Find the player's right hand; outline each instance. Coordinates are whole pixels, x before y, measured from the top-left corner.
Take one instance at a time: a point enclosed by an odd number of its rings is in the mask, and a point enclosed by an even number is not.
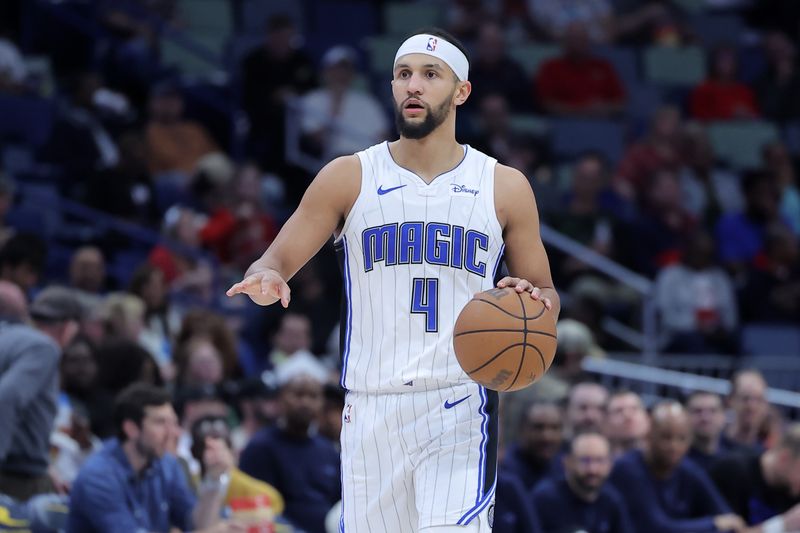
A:
[[[246,277],[240,282],[233,285],[226,291],[226,295],[231,297],[237,294],[246,294],[256,303],[263,306],[270,305],[280,300],[283,307],[288,307],[290,299],[290,288],[284,279],[274,270],[269,269],[256,272]]]

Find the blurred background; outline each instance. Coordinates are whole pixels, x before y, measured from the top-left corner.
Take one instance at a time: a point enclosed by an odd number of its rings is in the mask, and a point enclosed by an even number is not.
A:
[[[4,318],[24,320],[28,303],[44,286],[63,285],[76,290],[87,310],[79,335],[62,350],[58,434],[90,451],[84,432],[102,440],[114,434],[109,400],[130,383],[143,381],[168,387],[175,397],[184,434],[176,451],[191,467],[191,425],[200,417],[218,413],[230,421],[233,449],[242,451],[256,432],[286,415],[276,398],[291,379],[276,377],[287,363],[320,377],[313,429],[337,447],[343,394],[338,388],[339,271],[330,245],[292,280],[293,298],[290,309],[256,307],[243,297],[228,299],[223,293],[268,246],[318,170],[330,159],[395,137],[390,82],[394,52],[407,34],[421,27],[440,26],[462,40],[470,52],[473,94],[458,112],[457,138],[526,173],[537,197],[544,239],[563,306],[556,363],[540,384],[503,401],[503,444],[514,443],[528,401],[564,402],[582,381],[633,392],[645,407],[703,390],[724,399],[727,428],[738,427],[730,380],[736,371],[754,369],[763,406],[751,444],[770,447],[800,410],[800,248],[800,62],[800,3],[793,0],[434,0],[426,1],[294,0],[6,0],[0,3],[0,279],[21,289],[23,297],[0,290]],[[81,460],[61,473],[68,486]]]

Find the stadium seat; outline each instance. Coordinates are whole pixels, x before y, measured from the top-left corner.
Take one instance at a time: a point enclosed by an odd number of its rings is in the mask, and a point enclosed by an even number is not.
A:
[[[627,114],[634,123],[634,127],[638,132],[643,131],[649,124],[651,118],[658,107],[664,103],[664,96],[660,90],[656,87],[637,83],[628,87],[627,102]]]
[[[715,14],[704,13],[693,16],[690,20],[690,24],[700,42],[705,46],[709,48],[724,44],[731,44],[735,45],[739,39],[745,32],[745,25],[743,21],[739,16],[732,14]]]
[[[760,356],[796,356],[800,351],[800,327],[791,325],[782,325],[770,323],[754,323],[745,325],[742,329],[742,348],[745,355]]]
[[[800,157],[800,121],[794,121],[796,122],[791,122],[783,126],[782,137],[790,152],[796,157]]]
[[[556,45],[529,44],[520,46],[510,47],[509,52],[512,58],[516,60],[530,77],[534,76],[542,63],[560,54],[560,47]]]
[[[637,55],[635,50],[628,48],[605,46],[601,46],[594,49],[593,52],[600,57],[605,59],[611,63],[625,86],[627,91],[630,87],[640,82],[640,78]]]
[[[379,16],[378,10],[373,3],[368,2],[340,0],[336,2],[328,1],[313,2],[309,7],[308,15],[309,23],[309,29],[304,36],[307,50],[318,62],[329,48],[336,45],[348,45],[360,52],[363,41],[369,37],[378,34]]]
[[[408,3],[392,2],[385,5],[383,18],[384,30],[387,34],[402,37],[420,28],[440,25],[442,19],[440,6],[431,3]]]
[[[550,125],[547,119],[540,116],[529,114],[515,114],[510,117],[510,124],[512,129],[517,132],[524,134],[532,135],[538,137],[544,136],[550,130]]]
[[[620,159],[624,150],[624,126],[621,122],[605,120],[555,119],[551,121],[552,135],[552,147],[556,156],[562,159],[573,158],[588,150],[595,150],[601,152],[613,163]]]
[[[267,21],[274,15],[287,15],[293,20],[300,32],[304,31],[305,25],[305,20],[303,8],[304,2],[283,2],[259,0],[245,0],[242,5],[242,22],[245,33],[251,34],[264,35]]]
[[[0,142],[7,143],[20,143],[35,147],[41,146],[49,138],[53,121],[53,108],[51,102],[34,97],[16,96],[5,94],[0,94]]]
[[[702,81],[706,76],[706,60],[704,50],[698,47],[689,46],[680,48],[666,47],[650,47],[643,52],[645,79],[652,83],[660,85],[673,85],[692,86]]]
[[[717,157],[735,169],[739,170],[756,168],[760,166],[762,157],[761,153],[763,145],[778,138],[779,134],[775,125],[771,123],[762,121],[733,121],[731,122],[715,122],[709,125],[708,132]]]
[[[214,72],[219,70],[219,66],[212,60],[203,57],[191,51],[169,39],[163,39],[161,47],[161,56],[162,62],[165,66],[174,67],[180,70],[182,74],[192,76],[206,76]]]

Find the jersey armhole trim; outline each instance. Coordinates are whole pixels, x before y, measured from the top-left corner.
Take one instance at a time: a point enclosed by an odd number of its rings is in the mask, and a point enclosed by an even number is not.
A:
[[[503,239],[504,228],[500,222],[497,210],[496,193],[496,174],[498,162],[495,158],[487,158],[485,165],[485,171],[487,179],[490,183],[490,187],[488,187],[489,194],[487,196],[488,201],[487,210],[488,212],[492,213],[492,220],[496,230],[501,240]]]
[[[369,161],[366,151],[362,151],[355,154],[358,158],[360,163],[360,185],[358,194],[350,210],[345,218],[342,228],[338,236],[335,237],[334,241],[334,245],[340,245],[344,236],[352,224],[352,220],[357,212],[359,212],[359,207],[362,202],[362,196],[365,189],[365,182],[367,174],[365,169]]]

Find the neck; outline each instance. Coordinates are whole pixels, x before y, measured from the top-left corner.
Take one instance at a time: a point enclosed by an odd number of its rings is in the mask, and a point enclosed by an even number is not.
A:
[[[397,164],[412,171],[429,183],[437,176],[454,168],[464,158],[464,149],[455,139],[455,121],[451,119],[446,121],[430,134],[422,139],[410,139],[403,137],[389,145],[390,152]]]
[[[308,438],[310,433],[308,425],[304,424],[291,423],[288,419],[283,419],[279,421],[280,428],[288,435],[293,438],[302,439]]]
[[[753,444],[757,442],[758,438],[758,428],[749,426],[740,422],[734,422],[732,425],[728,434],[732,440],[746,444]]]
[[[779,483],[775,461],[775,456],[773,452],[769,451],[759,457],[760,468],[763,478],[768,486],[777,486]]]
[[[130,465],[137,476],[141,473],[148,464],[149,460],[141,454],[137,449],[134,441],[129,440],[121,445]]]
[[[716,454],[719,448],[719,438],[700,436],[696,435],[694,439],[693,446],[698,450],[708,455],[712,455]]]
[[[571,476],[567,475],[565,478],[568,485],[577,498],[586,502],[594,502],[598,498],[600,491],[598,486],[598,490],[588,490],[584,487],[582,487],[578,484],[575,481]]]
[[[649,451],[645,451],[644,455],[645,461],[650,471],[656,478],[661,479],[665,479],[670,477],[674,470],[674,467],[667,465],[658,464],[654,459]]]

